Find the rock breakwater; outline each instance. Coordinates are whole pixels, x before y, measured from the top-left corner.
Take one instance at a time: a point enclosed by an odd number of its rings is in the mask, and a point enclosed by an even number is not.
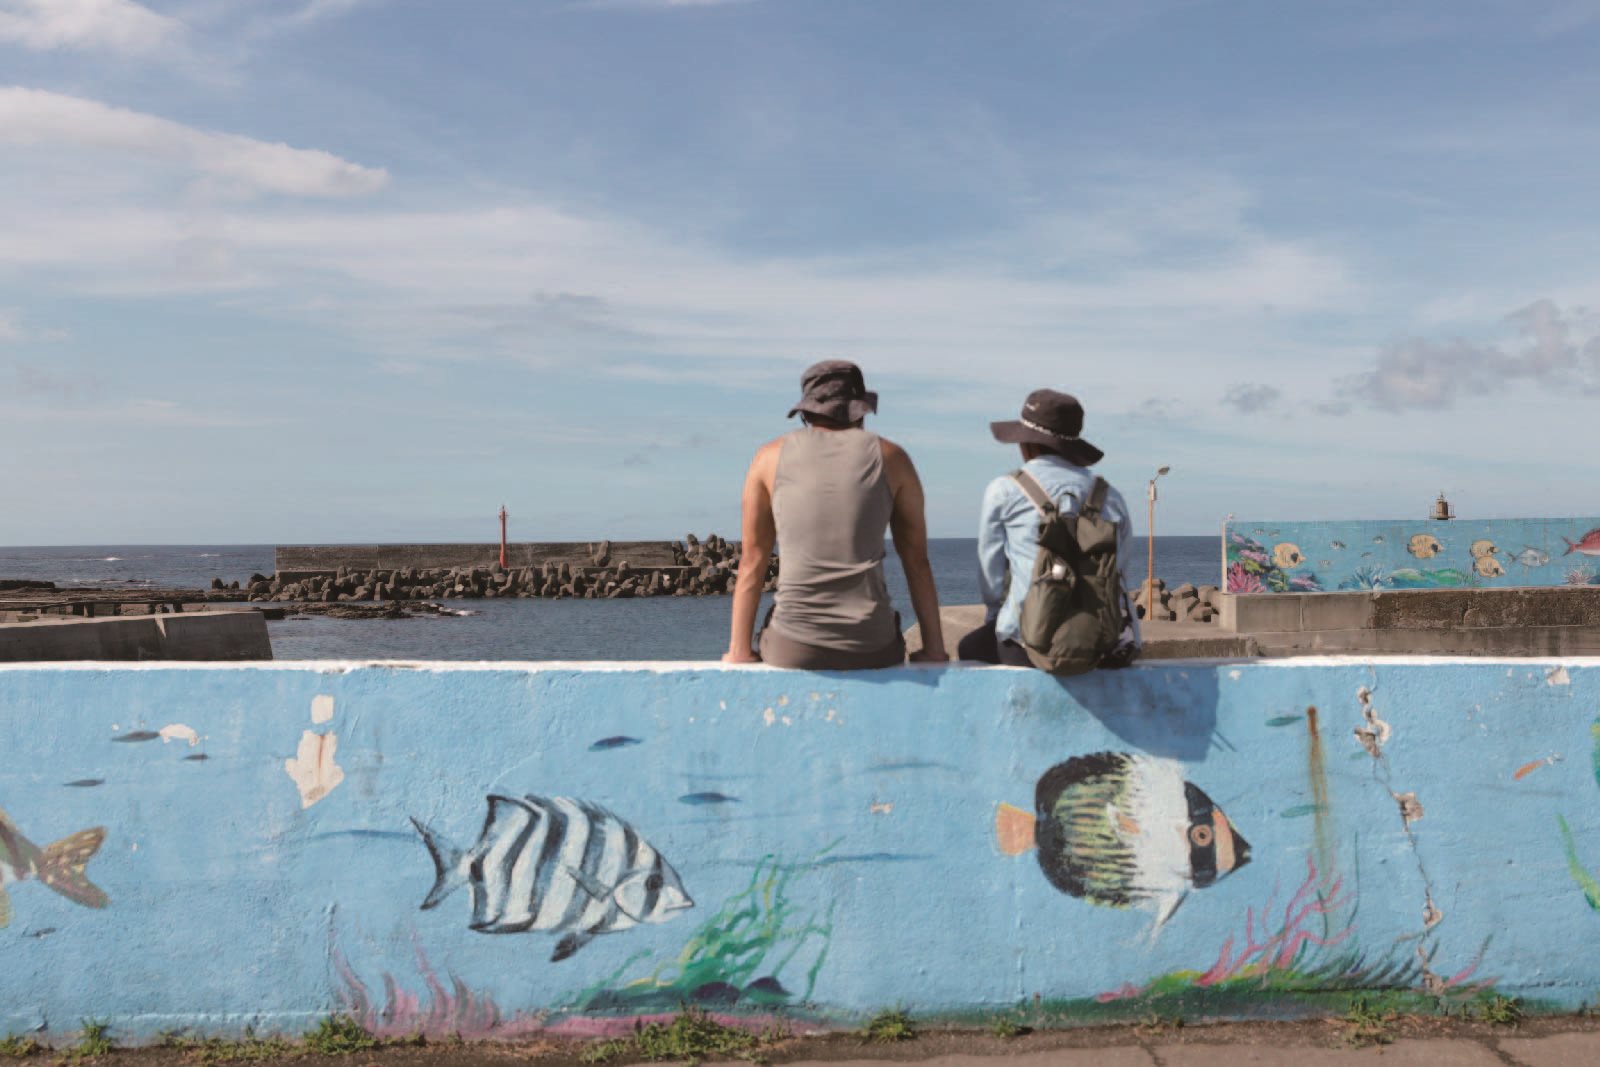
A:
[[[287,580],[255,574],[239,590],[250,601],[306,602],[395,601],[440,599],[536,598],[551,599],[621,599],[638,597],[727,595],[733,591],[741,557],[740,545],[713,534],[702,540],[691,534],[671,545],[673,564],[633,566],[607,540],[588,546],[588,561],[547,561],[539,565],[502,569],[497,566],[373,569],[342,567],[330,574],[302,576]],[[779,565],[774,557],[763,582],[767,589],[774,587]],[[225,588],[217,578],[212,589]]]

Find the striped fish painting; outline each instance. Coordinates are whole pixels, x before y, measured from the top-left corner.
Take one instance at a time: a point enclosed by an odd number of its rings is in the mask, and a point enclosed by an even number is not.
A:
[[[488,815],[478,841],[466,852],[455,848],[418,820],[412,819],[436,866],[436,881],[420,908],[431,910],[462,885],[469,887],[472,910],[470,929],[482,933],[563,932],[551,962],[569,958],[597,935],[621,931],[639,924],[668,922],[693,904],[674,869],[631,825],[598,805],[564,798],[488,796]]]

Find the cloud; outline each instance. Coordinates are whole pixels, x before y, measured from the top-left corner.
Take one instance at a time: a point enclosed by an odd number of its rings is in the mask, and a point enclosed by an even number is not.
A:
[[[0,310],[0,344],[11,343],[22,340],[23,332],[16,319],[15,314]]]
[[[93,100],[23,87],[0,88],[0,145],[15,149],[60,147],[104,152],[114,156],[149,160],[172,165],[238,190],[308,197],[349,197],[375,193],[388,183],[386,170],[362,166],[321,150],[297,148],[236,135],[201,130],[149,114],[113,107]]]
[[[78,49],[137,55],[154,53],[179,40],[184,28],[177,20],[157,13],[131,0],[0,0],[0,41],[39,51]]]
[[[1341,413],[1355,406],[1369,405],[1386,411],[1450,409],[1461,398],[1490,395],[1512,383],[1529,382],[1554,391],[1600,394],[1600,318],[1582,308],[1564,310],[1550,299],[1540,299],[1506,316],[1505,322],[1515,337],[1507,346],[1456,338],[1443,341],[1417,337],[1393,343],[1380,350],[1372,369],[1343,380],[1333,401],[1322,406],[1328,413]]]
[[[1265,411],[1275,407],[1282,397],[1281,391],[1272,385],[1240,383],[1230,386],[1225,392],[1222,398],[1222,403],[1243,414],[1253,414]]]

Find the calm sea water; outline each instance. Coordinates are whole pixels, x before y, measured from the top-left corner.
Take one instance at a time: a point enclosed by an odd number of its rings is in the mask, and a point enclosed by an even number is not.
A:
[[[278,659],[371,658],[475,660],[714,659],[727,647],[730,600],[714,597],[600,601],[491,600],[446,602],[466,615],[395,620],[289,619],[268,624]],[[138,546],[0,548],[0,578],[31,578],[78,586],[205,588],[214,576],[230,582],[273,571],[272,545],[183,546]],[[1157,537],[1157,573],[1170,583],[1217,584],[1220,571],[1220,549],[1215,537]],[[975,603],[979,599],[973,539],[936,539],[930,543],[930,557],[943,604]],[[888,572],[893,598],[907,625],[914,621],[901,569],[891,551]],[[1144,573],[1145,542],[1139,539],[1135,559],[1124,564],[1137,576]]]

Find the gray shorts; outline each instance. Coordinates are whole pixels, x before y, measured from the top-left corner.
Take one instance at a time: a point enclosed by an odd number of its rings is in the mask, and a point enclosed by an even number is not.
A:
[[[825,648],[798,642],[774,630],[770,623],[762,628],[759,637],[759,652],[762,662],[774,666],[789,669],[831,671],[842,671],[885,668],[904,664],[906,657],[906,645],[899,631],[897,615],[895,640],[883,649],[864,653]]]

